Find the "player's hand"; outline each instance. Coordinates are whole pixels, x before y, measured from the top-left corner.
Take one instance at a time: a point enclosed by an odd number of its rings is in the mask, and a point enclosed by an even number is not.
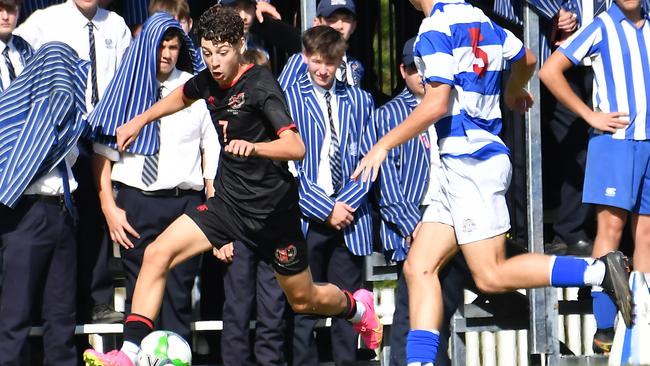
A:
[[[563,35],[569,35],[576,31],[578,27],[577,16],[576,14],[570,11],[560,7],[558,14],[558,24],[557,22],[558,29],[562,31]]]
[[[619,112],[607,113],[601,112],[593,111],[587,116],[586,121],[589,125],[598,130],[606,132],[615,133],[618,129],[625,128],[629,123],[629,113],[623,112]]]
[[[351,224],[354,218],[355,209],[343,202],[337,201],[335,204],[333,209],[326,221],[329,226],[337,230],[341,230]]]
[[[138,115],[128,122],[117,128],[116,134],[118,150],[121,151],[125,151],[133,142],[137,137],[140,131],[147,121],[140,115]]]
[[[258,1],[256,4],[256,17],[259,23],[263,23],[264,19],[262,15],[267,14],[273,18],[281,21],[281,17],[277,9],[273,5],[268,2],[264,1]]]
[[[139,233],[130,225],[127,219],[125,211],[116,205],[103,210],[111,239],[126,249],[130,249],[134,248],[134,244],[130,241],[128,234],[139,239],[140,237]]]
[[[518,89],[516,88],[507,88],[505,95],[505,102],[508,107],[512,110],[523,114],[527,112],[533,104],[533,98],[532,94],[523,88]]]
[[[213,247],[213,255],[216,257],[221,261],[225,263],[232,263],[234,256],[234,247],[233,242],[231,242],[218,249]]]
[[[380,167],[383,162],[387,157],[388,151],[382,147],[376,144],[372,148],[359,163],[359,164],[351,176],[351,179],[356,181],[360,176],[364,183],[370,179],[374,182],[378,176]]]
[[[255,144],[244,140],[231,140],[228,144],[224,149],[224,151],[228,152],[236,156],[245,157],[254,156],[256,151]]]

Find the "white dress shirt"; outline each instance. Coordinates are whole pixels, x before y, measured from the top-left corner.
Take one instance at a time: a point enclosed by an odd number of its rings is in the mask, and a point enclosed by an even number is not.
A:
[[[215,128],[204,100],[200,99],[185,109],[166,117],[162,118],[160,122],[160,144],[157,179],[154,183],[147,187],[142,181],[142,173],[145,156],[129,153],[120,153],[115,150],[96,143],[93,150],[115,162],[111,176],[112,180],[142,190],[150,191],[175,188],[201,190],[205,187],[203,179],[215,179],[220,151],[220,146]],[[193,76],[188,73],[174,69],[168,79],[161,84],[163,97],[182,85]],[[201,149],[205,160],[202,174],[202,164]]]
[[[79,57],[86,60],[90,59],[89,33],[87,25],[89,21],[78,9],[73,0],[69,0],[64,3],[36,11],[23,23],[15,29],[14,34],[21,36],[36,50],[47,42],[58,41],[66,43],[76,51]],[[122,17],[113,12],[99,8],[93,18],[96,58],[97,85],[100,99],[111,80],[123,56],[131,41],[131,34]],[[24,194],[59,195],[63,193],[62,180],[59,172],[56,168],[45,176],[30,185]],[[89,112],[92,108],[91,98],[92,93],[89,68],[89,74],[86,91],[86,104]],[[78,185],[69,171],[71,191],[75,189]],[[65,161],[69,168],[76,158],[71,160],[67,155]]]
[[[318,170],[318,174],[317,185],[322,188],[327,195],[331,197],[334,193],[330,163],[330,159],[329,154],[331,146],[331,130],[325,96],[325,92],[331,93],[331,111],[335,129],[340,143],[341,139],[340,132],[340,122],[338,119],[338,107],[339,99],[335,92],[335,84],[333,83],[329,90],[327,90],[315,84],[313,80],[310,76],[317,101],[321,110],[325,127],[325,134],[321,148]]]
[[[13,43],[13,36],[8,43],[4,43],[4,42],[0,40],[0,91],[4,90],[9,87],[10,81],[9,74],[5,60],[2,55],[6,47],[10,48],[8,54],[13,66],[15,75],[19,75],[22,71],[24,67],[24,61]]]

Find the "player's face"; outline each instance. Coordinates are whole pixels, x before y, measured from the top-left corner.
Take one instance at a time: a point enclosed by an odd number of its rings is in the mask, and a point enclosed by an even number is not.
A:
[[[229,86],[239,72],[239,67],[244,45],[244,40],[242,39],[234,46],[227,42],[222,42],[215,45],[212,41],[201,38],[201,44],[204,61],[207,67],[210,71],[215,81],[221,86]]]
[[[176,64],[179,56],[181,45],[179,40],[176,36],[167,40],[163,40],[160,45],[158,49],[158,53],[157,57],[158,63],[158,70],[157,74],[161,80],[165,79],[169,76]]]
[[[177,17],[174,18],[178,21],[179,21],[180,24],[185,33],[188,34],[192,28],[193,22],[191,18],[184,18],[180,19]]]
[[[248,34],[251,26],[252,26],[255,14],[255,8],[252,4],[246,3],[242,3],[238,2],[233,8],[239,15],[243,21],[244,25],[244,34]]]
[[[308,66],[308,71],[315,84],[326,89],[331,87],[334,80],[337,67],[341,64],[341,58],[331,59],[325,59],[319,54],[313,54],[311,55],[304,55],[304,57]]]
[[[424,96],[424,86],[422,82],[422,79],[417,70],[414,66],[405,67],[401,63],[400,68],[401,74],[405,81],[407,87],[411,92],[417,96]]]
[[[10,7],[0,6],[0,39],[4,41],[8,41],[12,33],[16,26],[19,11],[19,7]]]
[[[326,25],[331,27],[338,31],[347,42],[355,30],[357,24],[355,19],[353,15],[346,11],[336,11],[328,17],[319,17],[316,25]]]

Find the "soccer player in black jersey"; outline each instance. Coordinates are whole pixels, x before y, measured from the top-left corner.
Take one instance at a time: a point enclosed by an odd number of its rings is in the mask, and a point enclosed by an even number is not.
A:
[[[159,310],[169,269],[195,255],[227,244],[237,239],[255,249],[260,256],[272,262],[278,280],[295,312],[348,318],[367,344],[376,345],[381,342],[383,330],[374,310],[372,295],[363,289],[351,294],[331,284],[314,284],[308,266],[305,240],[301,232],[297,185],[287,169],[286,161],[303,159],[305,147],[290,116],[278,83],[267,69],[243,63],[241,56],[244,50],[243,21],[233,10],[216,5],[202,15],[199,24],[202,51],[207,68],[146,111],[118,129],[117,144],[122,151],[131,144],[145,124],[183,109],[199,98],[205,99],[218,132],[223,149],[215,185],[215,195],[206,203],[178,218],[146,249],[142,266],[133,295],[132,312],[125,321],[124,343],[121,350],[102,354],[88,349],[83,356],[88,366],[133,366],[143,338],[153,330],[153,322]]]

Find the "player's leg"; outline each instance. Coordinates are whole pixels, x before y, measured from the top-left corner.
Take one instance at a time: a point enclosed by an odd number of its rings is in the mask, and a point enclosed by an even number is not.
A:
[[[417,364],[428,365],[434,362],[437,354],[439,339],[439,330],[442,325],[443,309],[443,301],[440,283],[438,276],[439,272],[457,251],[456,239],[452,226],[435,222],[423,222],[421,226],[415,240],[410,249],[403,270],[408,287],[410,327],[406,343],[407,365]]]
[[[212,246],[206,236],[196,223],[188,215],[183,215],[177,219],[150,244],[145,251],[143,262],[136,284],[133,296],[132,312],[125,321],[124,338],[124,343],[121,351],[103,355],[88,349],[84,354],[84,359],[87,365],[96,366],[114,365],[119,366],[134,366],[140,343],[145,336],[153,330],[153,320],[157,317],[164,292],[167,272],[176,265],[200,253],[210,250]]]
[[[597,230],[592,254],[592,258],[598,258],[612,251],[618,250],[622,233],[624,229],[628,215],[627,211],[613,206],[597,206]],[[593,347],[594,352],[599,353],[607,353],[610,351],[614,335],[614,322],[618,311],[613,301],[603,290],[600,286],[593,286],[591,294],[592,296],[592,306],[597,328],[596,332],[594,336]]]

